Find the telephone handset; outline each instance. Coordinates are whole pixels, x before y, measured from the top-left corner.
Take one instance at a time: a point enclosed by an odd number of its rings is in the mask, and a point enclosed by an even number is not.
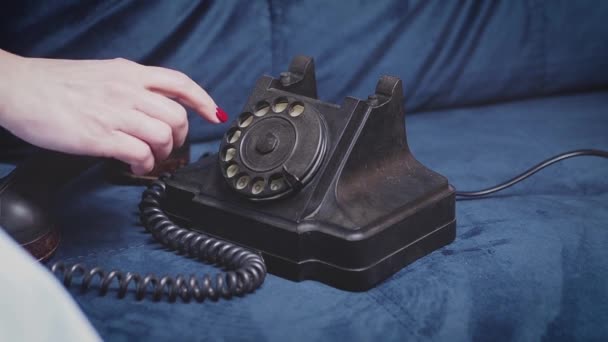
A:
[[[215,276],[162,278],[86,267],[80,264],[68,266],[60,262],[52,266],[52,271],[60,275],[67,286],[78,282],[82,289],[97,288],[102,295],[114,289],[121,298],[134,289],[137,300],[150,293],[155,301],[166,296],[170,301],[181,297],[183,301],[225,298],[252,292],[264,282],[266,271],[296,281],[312,279],[346,290],[361,291],[371,288],[415,260],[453,241],[455,237],[455,191],[446,178],[426,168],[413,157],[408,147],[404,124],[402,80],[388,76],[380,78],[375,91],[366,101],[348,97],[340,106],[317,99],[314,61],[307,56],[297,56],[278,80],[266,75],[259,79],[242,112],[227,131],[216,154],[205,157],[151,183],[143,193],[139,208],[142,223],[157,241],[170,248],[226,268]]]
[[[58,230],[54,227],[51,207],[54,202],[54,197],[64,184],[75,178],[99,162],[93,158],[79,157],[48,151],[38,151],[5,177],[0,180],[0,228],[4,229],[11,237],[38,260],[45,260],[49,258],[58,246],[60,239]]]

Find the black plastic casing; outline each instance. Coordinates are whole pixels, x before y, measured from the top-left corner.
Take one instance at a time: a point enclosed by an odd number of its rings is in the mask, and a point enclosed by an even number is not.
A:
[[[261,99],[277,96],[290,96],[318,110],[327,126],[327,150],[318,170],[310,182],[297,192],[281,199],[266,201],[253,201],[242,196],[229,187],[219,166],[217,154],[204,158],[177,171],[167,182],[167,196],[162,206],[177,222],[206,233],[258,251],[263,255],[270,273],[296,281],[313,279],[344,290],[362,291],[373,287],[415,260],[453,241],[455,237],[455,193],[446,178],[430,170],[416,160],[409,150],[406,137],[402,81],[386,75],[379,80],[375,93],[366,101],[348,97],[341,106],[323,102],[317,99],[313,59],[299,55],[293,60],[288,73],[283,73],[279,80],[265,75],[257,83],[245,107],[250,109]]]

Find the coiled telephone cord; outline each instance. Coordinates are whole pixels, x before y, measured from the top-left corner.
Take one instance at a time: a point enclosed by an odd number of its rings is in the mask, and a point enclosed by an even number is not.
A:
[[[227,269],[214,275],[205,274],[200,279],[193,275],[187,277],[179,275],[175,277],[159,277],[153,274],[143,276],[136,273],[112,270],[108,272],[99,267],[88,268],[81,263],[69,266],[60,261],[52,265],[51,271],[62,278],[66,288],[78,283],[82,292],[97,288],[100,295],[106,295],[114,283],[118,286],[117,291],[118,298],[124,298],[129,291],[130,285],[134,286],[135,298],[142,301],[151,292],[153,300],[158,301],[165,297],[170,301],[175,301],[179,296],[185,303],[194,300],[201,302],[207,299],[217,300],[221,298],[227,299],[253,292],[263,284],[267,272],[263,257],[242,247],[181,227],[172,221],[161,208],[160,204],[165,195],[166,187],[165,181],[170,175],[162,175],[143,192],[139,207],[141,221],[146,229],[159,242],[169,249],[178,251],[188,256]]]

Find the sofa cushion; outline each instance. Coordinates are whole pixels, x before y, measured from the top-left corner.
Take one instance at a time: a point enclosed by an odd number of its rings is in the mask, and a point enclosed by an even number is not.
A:
[[[124,301],[91,293],[80,295],[76,287],[70,290],[101,336],[108,340],[235,340],[301,341],[338,339],[396,341],[425,339],[442,340],[605,340],[608,336],[608,251],[605,247],[608,243],[608,160],[588,157],[564,161],[505,191],[486,199],[457,201],[457,237],[455,242],[413,263],[370,291],[359,293],[341,291],[313,281],[297,283],[269,275],[261,289],[251,295],[224,302],[199,304],[136,302],[131,293]],[[408,116],[406,126],[412,151],[418,160],[446,176],[457,189],[464,190],[481,188],[504,180],[545,158],[563,151],[590,147],[608,150],[608,119],[604,109],[608,103],[608,92],[530,100],[482,107],[440,111]],[[62,245],[54,259],[159,275],[196,274],[216,271],[210,267],[165,250],[137,225],[137,204],[143,188],[107,184],[98,170],[75,182],[63,194],[58,214],[63,236]],[[193,155],[217,151],[217,142],[195,145]]]
[[[175,68],[189,75],[207,89],[220,105],[234,117],[239,113],[257,78],[266,73],[276,76],[286,68],[294,54],[305,54],[316,58],[320,97],[340,104],[346,96],[366,97],[371,94],[380,75],[389,74],[402,78],[406,92],[406,104],[409,111],[419,111],[608,87],[608,27],[604,22],[608,14],[608,2],[559,0],[548,2],[534,0],[474,2],[414,1],[393,0],[348,2],[315,0],[311,1],[205,1],[201,2],[161,1],[84,2],[75,0],[46,2],[13,0],[4,5],[0,15],[0,47],[23,55],[69,58],[104,58],[123,57],[145,63]],[[209,125],[192,116],[191,137],[198,141],[218,138],[227,127]]]

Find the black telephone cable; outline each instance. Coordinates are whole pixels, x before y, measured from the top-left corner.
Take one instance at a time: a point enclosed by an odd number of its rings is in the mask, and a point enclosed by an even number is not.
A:
[[[591,149],[582,149],[562,153],[545,160],[509,180],[492,187],[475,191],[456,191],[456,196],[464,198],[480,198],[500,191],[510,187],[522,181],[543,169],[551,165],[566,159],[582,156],[593,156],[605,158],[608,158],[608,151]]]

